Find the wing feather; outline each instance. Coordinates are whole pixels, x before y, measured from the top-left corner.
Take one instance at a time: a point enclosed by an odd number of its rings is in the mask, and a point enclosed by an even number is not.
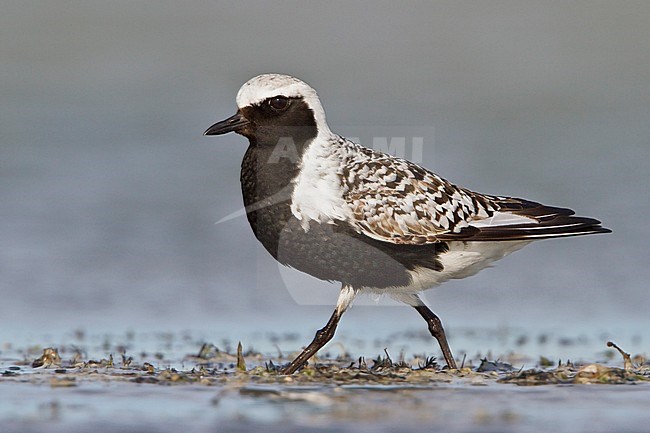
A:
[[[360,233],[377,240],[398,244],[423,244],[454,240],[491,241],[527,240],[611,232],[594,219],[574,216],[572,209],[547,206],[523,199],[485,195],[458,187],[411,162],[356,145],[355,157],[345,165],[341,177],[344,183],[344,198],[351,211],[353,227]]]

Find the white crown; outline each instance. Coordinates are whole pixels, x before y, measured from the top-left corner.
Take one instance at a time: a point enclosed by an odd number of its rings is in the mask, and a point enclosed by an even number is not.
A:
[[[327,124],[324,110],[315,90],[304,82],[292,76],[279,74],[263,74],[255,77],[246,82],[240,89],[235,100],[239,109],[244,107],[258,104],[267,99],[276,96],[284,96],[290,98],[302,98],[305,102],[313,111],[317,127],[320,134],[332,135]]]

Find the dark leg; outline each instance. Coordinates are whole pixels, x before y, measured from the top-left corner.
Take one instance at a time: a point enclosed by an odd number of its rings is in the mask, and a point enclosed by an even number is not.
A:
[[[453,369],[457,369],[457,367],[448,344],[442,324],[438,316],[434,313],[425,305],[415,305],[414,307],[427,322],[430,333],[438,342],[445,358],[448,368]]]
[[[336,309],[325,326],[325,327],[317,331],[313,340],[308,347],[304,349],[300,355],[290,363],[291,364],[281,371],[281,374],[289,375],[294,373],[300,368],[329,341],[333,338],[337,326],[340,319],[340,315]]]
[[[281,374],[289,375],[294,373],[300,368],[329,341],[333,338],[339,321],[341,317],[356,295],[356,291],[351,286],[343,285],[338,299],[336,308],[325,327],[317,331],[313,341],[303,350],[299,356],[295,359],[285,368],[281,372]]]

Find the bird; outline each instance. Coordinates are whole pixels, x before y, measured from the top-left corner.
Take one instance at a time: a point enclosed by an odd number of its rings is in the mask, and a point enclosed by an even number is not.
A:
[[[247,219],[256,238],[278,262],[322,280],[341,283],[341,287],[334,310],[326,325],[317,331],[311,343],[290,363],[279,371],[288,376],[300,370],[334,335],[341,317],[358,294],[385,294],[415,309],[426,322],[430,333],[438,342],[449,370],[457,369],[441,320],[422,300],[421,293],[446,281],[472,276],[496,261],[536,240],[612,232],[595,219],[578,216],[571,209],[549,206],[521,198],[483,194],[458,186],[413,162],[365,147],[330,131],[321,101],[313,88],[298,78],[281,74],[263,74],[250,79],[238,90],[236,114],[209,127],[203,134],[210,136],[234,132],[248,139],[249,143],[241,164],[240,182]]]

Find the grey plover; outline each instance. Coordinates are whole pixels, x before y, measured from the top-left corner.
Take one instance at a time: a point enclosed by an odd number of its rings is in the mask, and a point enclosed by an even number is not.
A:
[[[291,375],[332,338],[341,316],[359,293],[384,293],[416,309],[426,321],[430,332],[438,341],[449,369],[457,368],[439,318],[421,300],[419,293],[448,280],[468,277],[534,240],[611,232],[596,219],[574,216],[570,209],[549,206],[523,199],[482,194],[457,186],[412,162],[364,147],[330,131],[323,108],[315,90],[301,80],[288,75],[266,74],[252,78],[241,87],[236,98],[238,110],[235,115],[208,128],[204,135],[216,135],[235,132],[248,138],[249,144],[241,165],[241,185],[247,217],[255,235],[269,253],[281,263],[321,279],[340,282],[342,286],[334,312],[327,323],[298,357],[281,371]]]

